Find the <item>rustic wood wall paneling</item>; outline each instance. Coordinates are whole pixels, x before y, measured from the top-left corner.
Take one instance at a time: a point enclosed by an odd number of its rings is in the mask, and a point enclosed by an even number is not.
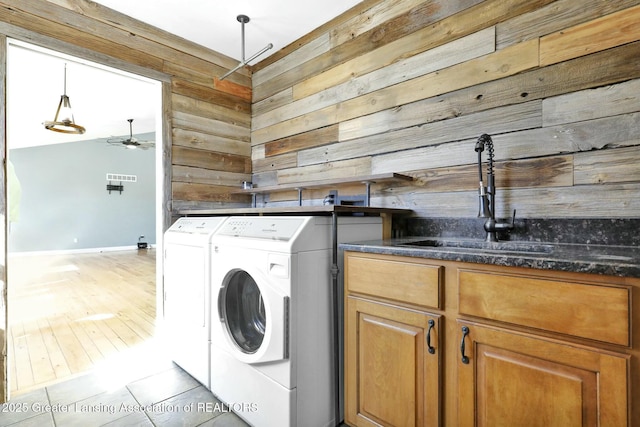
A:
[[[213,171],[201,168],[186,166],[174,165],[172,168],[172,174],[175,182],[193,183],[223,186],[237,187],[237,181],[251,181],[251,173]]]
[[[318,74],[328,69],[407,35],[437,21],[451,11],[452,8],[466,8],[468,3],[477,3],[481,0],[467,0],[456,2],[437,2],[437,6],[432,6],[425,2],[417,6],[419,11],[410,10],[392,18],[356,37],[352,38],[322,54],[303,63],[298,64],[287,71],[278,75],[278,78],[260,85],[253,85],[254,101],[261,100],[307,78]],[[268,67],[254,73],[254,78],[259,80],[259,75],[268,71]],[[380,2],[389,5],[401,2]]]
[[[88,0],[0,0],[0,31],[12,37],[38,44],[170,83],[164,93],[165,107],[163,123],[169,125],[163,138],[169,146],[164,148],[166,159],[178,161],[172,165],[190,167],[190,174],[178,174],[172,179],[173,166],[167,162],[164,189],[169,218],[183,206],[196,207],[212,207],[221,199],[247,205],[250,199],[245,196],[236,199],[224,196],[230,187],[237,188],[250,174],[251,79],[248,69],[243,68],[221,83],[217,78],[236,65],[237,61],[131,18]],[[178,148],[171,148],[174,137]]]
[[[552,126],[559,124],[590,120],[623,114],[636,111],[640,101],[640,80],[631,80],[619,84],[575,92],[543,100],[543,127]],[[608,108],[600,108],[605,104]]]
[[[173,121],[176,127],[184,131],[193,131],[203,133],[208,133],[211,135],[250,143],[250,132],[247,127],[233,123],[216,120],[210,117],[204,116],[198,116],[184,112],[176,111],[173,115]]]
[[[400,15],[405,15],[423,4],[425,0],[405,0],[401,2],[378,2],[375,4],[371,4],[367,10],[349,17],[349,19],[339,25],[333,25],[329,27],[333,47],[338,46],[371,30],[386,22],[395,18]]]
[[[228,186],[220,186],[196,183],[174,182],[172,195],[178,202],[181,209],[196,209],[201,203],[195,204],[192,202],[209,202],[207,206],[215,208],[242,206],[246,206],[250,201],[250,196],[239,194],[230,194]]]
[[[346,121],[340,123],[340,140],[377,134],[414,125],[448,119],[506,105],[510,105],[537,99],[545,99],[545,102],[553,102],[551,96],[619,81],[625,77],[638,76],[633,60],[625,66],[625,62],[636,53],[630,52],[621,54],[615,51],[578,59],[554,66],[535,70],[499,80],[448,93],[403,105],[402,108],[394,108]],[[581,108],[582,103],[576,102],[574,108]],[[611,74],[619,69],[616,75]]]
[[[640,200],[637,195],[640,190],[640,184],[630,183],[626,184],[602,185],[584,185],[572,187],[560,187],[513,189],[500,189],[497,201],[497,216],[508,219],[512,214],[513,209],[517,209],[518,217],[539,218],[576,217],[583,218],[601,218],[624,217],[624,215],[614,215],[613,212],[639,211],[640,207]],[[371,203],[376,206],[387,207],[411,207],[414,211],[415,216],[426,217],[475,217],[478,212],[478,191],[460,192],[432,192],[396,187],[387,192],[381,192],[372,197]],[[567,216],[565,212],[575,213]]]
[[[556,187],[573,185],[573,156],[556,156],[516,161],[500,161],[495,163],[496,177],[496,185],[503,188]],[[434,192],[468,191],[477,189],[478,173],[477,164],[423,170],[414,173],[416,186],[426,187],[429,191]],[[538,170],[545,170],[546,174],[537,174]]]
[[[632,42],[640,39],[640,5],[624,10],[551,34],[540,39],[540,65],[545,66]]]
[[[243,112],[221,106],[202,100],[178,94],[174,92],[172,94],[172,102],[173,110],[179,113],[186,113],[194,116],[212,119],[248,128],[250,128],[250,116]]]
[[[209,88],[184,80],[177,78],[172,79],[172,88],[174,93],[213,104],[219,107],[227,108],[242,114],[250,114],[251,110],[251,105],[250,101],[228,93],[218,90]]]
[[[295,98],[299,99],[330,87],[336,86],[353,78],[384,67],[398,61],[402,56],[407,57],[408,52],[419,53],[425,49],[422,45],[423,31],[417,31],[407,36],[383,45],[378,48],[333,67],[294,85]],[[421,4],[424,0],[414,0],[394,3],[384,2],[371,8],[367,13],[357,16],[348,23],[336,28],[331,31],[332,37],[332,47],[335,47],[365,33],[388,19],[392,19],[399,14],[406,14]]]
[[[287,88],[278,93],[271,96],[261,101],[255,102],[252,105],[252,113],[254,116],[258,116],[273,109],[283,106],[291,102],[293,98],[293,88]]]
[[[169,63],[182,63],[188,68],[199,69],[193,66],[193,62],[198,62],[206,64],[205,68],[209,69],[213,66],[216,73],[224,73],[229,69],[236,66],[237,61],[233,59],[155,27],[122,14],[89,0],[48,0],[49,3],[54,3],[58,6],[66,8],[74,13],[72,21],[76,22],[79,15],[86,17],[98,22],[107,24],[107,28],[114,27],[133,36],[154,41],[159,41],[161,45],[169,47],[167,59],[173,59]],[[250,82],[248,69],[243,68],[227,78],[232,81],[241,80],[245,85]],[[22,4],[34,11],[32,3],[46,3],[29,0],[8,0],[1,3],[13,5]],[[43,4],[45,16],[51,9]],[[82,31],[87,30],[81,26],[74,27]]]
[[[162,222],[161,227],[162,231],[168,229],[172,223],[172,207],[171,198],[172,176],[169,172],[171,169],[172,161],[171,150],[172,140],[171,136],[172,132],[173,122],[171,114],[171,84],[168,82],[162,82],[162,122],[160,126],[162,130],[161,159],[162,170],[165,171],[162,177],[161,185],[162,197],[160,209],[161,213],[156,215]],[[157,302],[156,309],[159,317],[162,315],[162,295],[157,295]],[[158,143],[155,148],[158,149]],[[158,275],[162,274],[158,271]],[[157,277],[158,281],[161,277]]]
[[[640,4],[640,0],[621,0],[611,1],[589,0],[580,1],[570,0],[558,0],[543,7],[510,19],[497,25],[497,47],[500,49],[510,45],[534,38],[538,38],[550,34],[555,33],[582,23],[588,22],[603,16]]]
[[[297,153],[294,152],[253,160],[253,172],[254,176],[258,176],[261,178],[255,182],[260,182],[260,186],[266,186],[268,181],[272,185],[277,185],[277,175],[270,174],[265,174],[265,172],[275,172],[281,169],[288,168],[295,168],[298,164],[297,157]]]
[[[250,67],[254,73],[263,69],[279,61],[288,56],[294,51],[304,46],[314,40],[319,36],[332,29],[341,25],[346,22],[354,16],[360,15],[380,2],[380,0],[363,0],[353,8],[327,22],[279,51],[275,52],[261,61]]]
[[[7,362],[8,347],[7,342],[8,322],[8,307],[7,300],[8,296],[7,285],[7,241],[8,231],[6,221],[3,221],[2,230],[3,237],[0,243],[2,247],[0,262],[0,356],[0,402],[6,402],[9,390],[9,382],[7,376]],[[0,134],[0,154],[3,160],[3,165],[0,171],[0,214],[3,218],[6,217],[7,196],[5,175],[6,169],[6,139],[6,109],[5,102],[0,102],[0,129],[4,130]],[[0,85],[0,99],[6,100],[6,85],[3,83],[7,81],[6,69],[7,51],[7,39],[4,35],[0,34],[0,82],[4,82]]]
[[[264,155],[268,157],[318,146],[326,145],[330,143],[338,141],[338,125],[337,124],[317,129],[312,131],[286,138],[270,142],[265,145],[265,151]]]
[[[312,58],[313,50],[300,51],[298,58],[283,66],[295,51],[255,68],[252,137],[253,182],[270,185],[370,173],[393,172],[408,173],[417,179],[412,185],[373,185],[373,202],[379,206],[413,208],[418,216],[475,216],[477,208],[477,156],[473,149],[476,137],[485,132],[493,135],[497,163],[498,215],[509,216],[514,207],[524,217],[637,217],[640,213],[637,196],[640,185],[637,169],[640,141],[636,130],[640,128],[640,38],[638,1],[601,2],[597,0],[412,2],[408,9],[395,8],[399,2],[384,0],[327,30],[308,35],[303,42],[310,43],[332,33],[330,49]],[[273,205],[292,203],[297,195],[282,193],[264,199]],[[315,138],[322,129],[338,129],[337,140]],[[382,20],[367,24],[372,9],[389,11]],[[474,47],[461,52],[459,44],[476,37]],[[451,63],[438,65],[434,59],[449,54]],[[352,36],[342,30],[349,24],[356,25]],[[490,30],[490,41],[476,42]],[[273,72],[276,61],[281,73]]]
[[[576,154],[574,162],[575,168],[575,184],[602,184],[632,182],[640,182],[640,151],[635,147],[630,148],[625,148],[585,152]]]
[[[532,40],[482,57],[472,59],[460,64],[454,65],[444,70],[435,71],[403,82],[398,82],[393,78],[378,82],[377,90],[358,96],[364,91],[357,86],[351,91],[337,91],[338,97],[328,96],[326,101],[323,96],[329,89],[325,91],[318,97],[325,102],[311,102],[307,103],[313,111],[300,107],[301,100],[295,105],[306,115],[289,118],[284,116],[282,121],[260,129],[260,119],[255,117],[254,122],[259,124],[252,129],[252,145],[310,130],[314,127],[324,126],[362,116],[452,91],[486,82],[503,78],[538,66],[538,40]]]
[[[250,173],[251,169],[251,162],[249,157],[189,148],[177,145],[172,145],[172,161],[174,165],[178,165],[194,167],[216,171],[226,171],[240,173]]]
[[[396,60],[390,65],[359,77],[354,77],[349,81],[316,93],[312,93],[305,97],[301,97],[297,90],[298,84],[294,88],[294,101],[287,105],[260,115],[253,120],[252,125],[253,132],[270,125],[290,119],[325,106],[333,105],[401,83],[407,82],[419,77],[434,73],[436,71],[468,61],[493,52],[495,36],[493,27],[475,34],[462,38],[451,43],[413,56],[409,58]],[[388,56],[386,52],[377,58],[381,60]],[[373,52],[378,53],[382,48]],[[400,50],[399,55],[405,54]]]
[[[354,177],[368,175],[371,169],[371,158],[366,157],[335,162],[319,164],[288,169],[282,169],[277,171],[278,184],[290,184],[318,180],[323,180],[344,177]]]
[[[512,132],[539,126],[542,120],[541,101],[533,101],[528,103],[489,110],[475,114],[405,128],[385,133],[342,142],[318,149],[310,149],[299,153],[299,165],[305,165],[322,162],[331,162],[377,154],[371,167],[380,172],[384,169],[388,172],[402,164],[403,170],[420,169],[420,163],[424,167],[433,167],[471,162],[477,157],[473,149],[466,155],[462,152],[462,156],[450,157],[433,156],[426,164],[422,158],[412,159],[419,147],[433,146],[442,151],[451,148],[447,143],[454,145],[459,140],[476,138],[483,129],[489,133],[500,130]],[[429,162],[443,162],[446,164],[438,165]],[[464,145],[460,149],[465,150]]]
[[[220,136],[207,133],[176,128],[173,133],[173,145],[177,145],[211,151],[233,154],[250,157],[251,153],[249,144],[240,140]]]

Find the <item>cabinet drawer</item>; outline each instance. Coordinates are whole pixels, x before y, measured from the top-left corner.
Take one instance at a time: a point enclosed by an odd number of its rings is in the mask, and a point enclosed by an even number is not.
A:
[[[346,259],[345,280],[348,292],[354,292],[426,307],[438,308],[440,304],[440,291],[443,267],[435,265],[429,265],[402,258],[371,258],[363,256],[348,254]]]
[[[518,275],[510,275],[468,270],[458,270],[459,298],[459,313],[566,334],[626,346],[630,346],[630,289],[623,287],[578,283]]]

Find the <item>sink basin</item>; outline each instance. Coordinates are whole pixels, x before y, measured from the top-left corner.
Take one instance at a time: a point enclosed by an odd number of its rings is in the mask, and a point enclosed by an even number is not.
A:
[[[451,240],[427,239],[411,242],[404,243],[400,246],[405,246],[427,248],[437,248],[461,250],[478,250],[482,251],[520,253],[547,254],[553,252],[553,245],[530,242],[503,241],[499,242],[489,242],[481,240]]]

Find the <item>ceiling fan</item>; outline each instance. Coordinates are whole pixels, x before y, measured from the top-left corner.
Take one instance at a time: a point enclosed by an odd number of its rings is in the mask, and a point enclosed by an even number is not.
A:
[[[140,141],[133,137],[132,130],[132,123],[134,119],[128,119],[130,130],[130,136],[127,138],[111,138],[106,140],[110,144],[118,146],[122,146],[128,149],[133,149],[140,148],[144,150],[155,146],[155,142],[149,141]]]

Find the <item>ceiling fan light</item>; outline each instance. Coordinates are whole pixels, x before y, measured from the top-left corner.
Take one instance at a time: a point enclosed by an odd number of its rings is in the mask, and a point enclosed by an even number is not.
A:
[[[134,119],[126,119],[129,123],[130,132],[128,138],[111,138],[107,139],[107,143],[119,146],[123,146],[127,149],[135,149],[140,148],[144,150],[149,149],[147,148],[155,146],[155,143],[144,142],[139,142],[138,139],[133,137],[132,123]]]

